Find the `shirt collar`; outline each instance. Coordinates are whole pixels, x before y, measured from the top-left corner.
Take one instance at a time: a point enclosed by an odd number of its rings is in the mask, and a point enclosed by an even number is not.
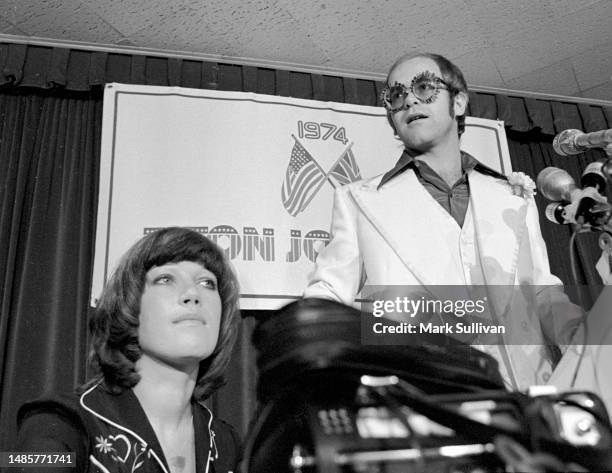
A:
[[[145,412],[132,389],[126,388],[118,394],[112,394],[102,382],[80,395],[80,402],[81,406],[102,421],[118,429],[143,443],[149,448],[156,453],[166,470],[170,471],[167,460]],[[216,457],[216,446],[211,439],[211,433],[212,413],[202,404],[192,401],[196,451],[196,472],[208,471],[206,467],[211,455]]]
[[[377,188],[378,190],[385,184],[409,168],[413,168],[414,169],[418,167],[418,157],[411,156],[405,149],[404,151],[394,167],[383,176]],[[464,173],[468,173],[473,170],[477,171],[483,174],[497,178],[507,180],[507,177],[483,164],[467,152],[461,151],[461,159],[462,169]]]

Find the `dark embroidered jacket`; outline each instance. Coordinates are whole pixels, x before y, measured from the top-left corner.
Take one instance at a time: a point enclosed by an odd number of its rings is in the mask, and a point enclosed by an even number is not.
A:
[[[76,456],[76,469],[58,468],[57,472],[150,473],[169,473],[170,469],[154,432],[139,402],[130,388],[117,395],[109,393],[102,384],[97,384],[80,395],[73,394],[51,395],[23,405],[18,412],[18,424],[19,428],[18,447],[20,451],[39,452],[74,452]],[[236,472],[240,453],[238,435],[230,425],[213,417],[212,413],[200,403],[194,403],[193,408],[196,451],[196,473],[223,473]],[[51,473],[54,469],[46,467],[40,471]],[[29,468],[23,471],[32,472],[36,470]]]

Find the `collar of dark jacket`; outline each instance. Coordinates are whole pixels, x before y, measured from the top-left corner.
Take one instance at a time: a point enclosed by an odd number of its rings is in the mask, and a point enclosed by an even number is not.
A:
[[[500,173],[483,164],[467,152],[461,150],[462,171],[467,172],[474,170],[480,172],[480,173],[504,180],[507,180],[507,177]],[[418,157],[412,157],[405,149],[400,158],[391,170],[384,174],[377,188],[379,189],[388,182],[405,171],[406,169],[410,168],[414,169],[416,165],[415,162],[418,161]]]
[[[102,421],[117,428],[142,443],[155,452],[166,470],[170,471],[167,460],[147,416],[132,389],[125,389],[119,394],[113,394],[105,387],[103,381],[83,393],[80,397],[81,406]],[[204,473],[208,462],[213,461],[217,453],[214,444],[214,434],[212,430],[212,414],[208,409],[198,402],[193,402],[193,415],[196,451],[196,469],[198,473]]]

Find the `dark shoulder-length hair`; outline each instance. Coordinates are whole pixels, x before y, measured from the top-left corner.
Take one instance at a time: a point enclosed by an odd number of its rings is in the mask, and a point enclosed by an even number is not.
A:
[[[389,86],[389,78],[394,69],[409,59],[413,59],[418,57],[431,59],[438,65],[443,79],[447,85],[451,99],[450,102],[450,113],[452,117],[456,118],[458,127],[457,129],[459,137],[465,132],[465,114],[454,117],[454,111],[453,106],[455,96],[460,93],[465,93],[467,99],[469,99],[469,95],[467,83],[461,70],[447,58],[439,54],[425,52],[407,53],[397,59],[395,63],[390,68],[385,82],[385,86]],[[387,111],[387,119],[392,128],[395,129],[392,119],[392,114]]]
[[[222,250],[214,243],[203,235],[187,228],[169,227],[146,234],[123,255],[115,271],[105,285],[100,299],[90,323],[91,348],[89,358],[90,367],[96,377],[85,386],[93,384],[102,378],[109,389],[117,393],[134,386],[141,380],[135,368],[135,363],[142,354],[138,339],[139,319],[141,300],[145,285],[146,274],[151,268],[169,263],[188,261],[200,263],[216,276],[222,305],[219,337],[213,353],[201,362],[193,396],[195,400],[203,400],[225,383],[224,373],[229,362],[237,333],[239,318],[239,289],[236,277]]]

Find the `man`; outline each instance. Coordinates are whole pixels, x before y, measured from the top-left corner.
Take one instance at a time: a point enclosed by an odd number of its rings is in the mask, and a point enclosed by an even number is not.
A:
[[[460,70],[444,57],[432,54],[405,55],[391,67],[382,96],[389,123],[406,148],[395,167],[384,175],[350,184],[337,190],[334,202],[330,243],[319,255],[304,296],[330,298],[352,305],[364,281],[371,286],[401,285],[429,287],[434,293],[440,285],[487,286],[491,316],[507,328],[503,344],[478,347],[496,357],[507,385],[514,389],[546,383],[552,371],[551,356],[545,343],[568,344],[581,315],[577,307],[571,305],[562,290],[561,281],[550,273],[545,245],[540,232],[536,205],[531,191],[516,196],[506,178],[460,150],[460,138],[463,131],[468,97],[467,85]]]

